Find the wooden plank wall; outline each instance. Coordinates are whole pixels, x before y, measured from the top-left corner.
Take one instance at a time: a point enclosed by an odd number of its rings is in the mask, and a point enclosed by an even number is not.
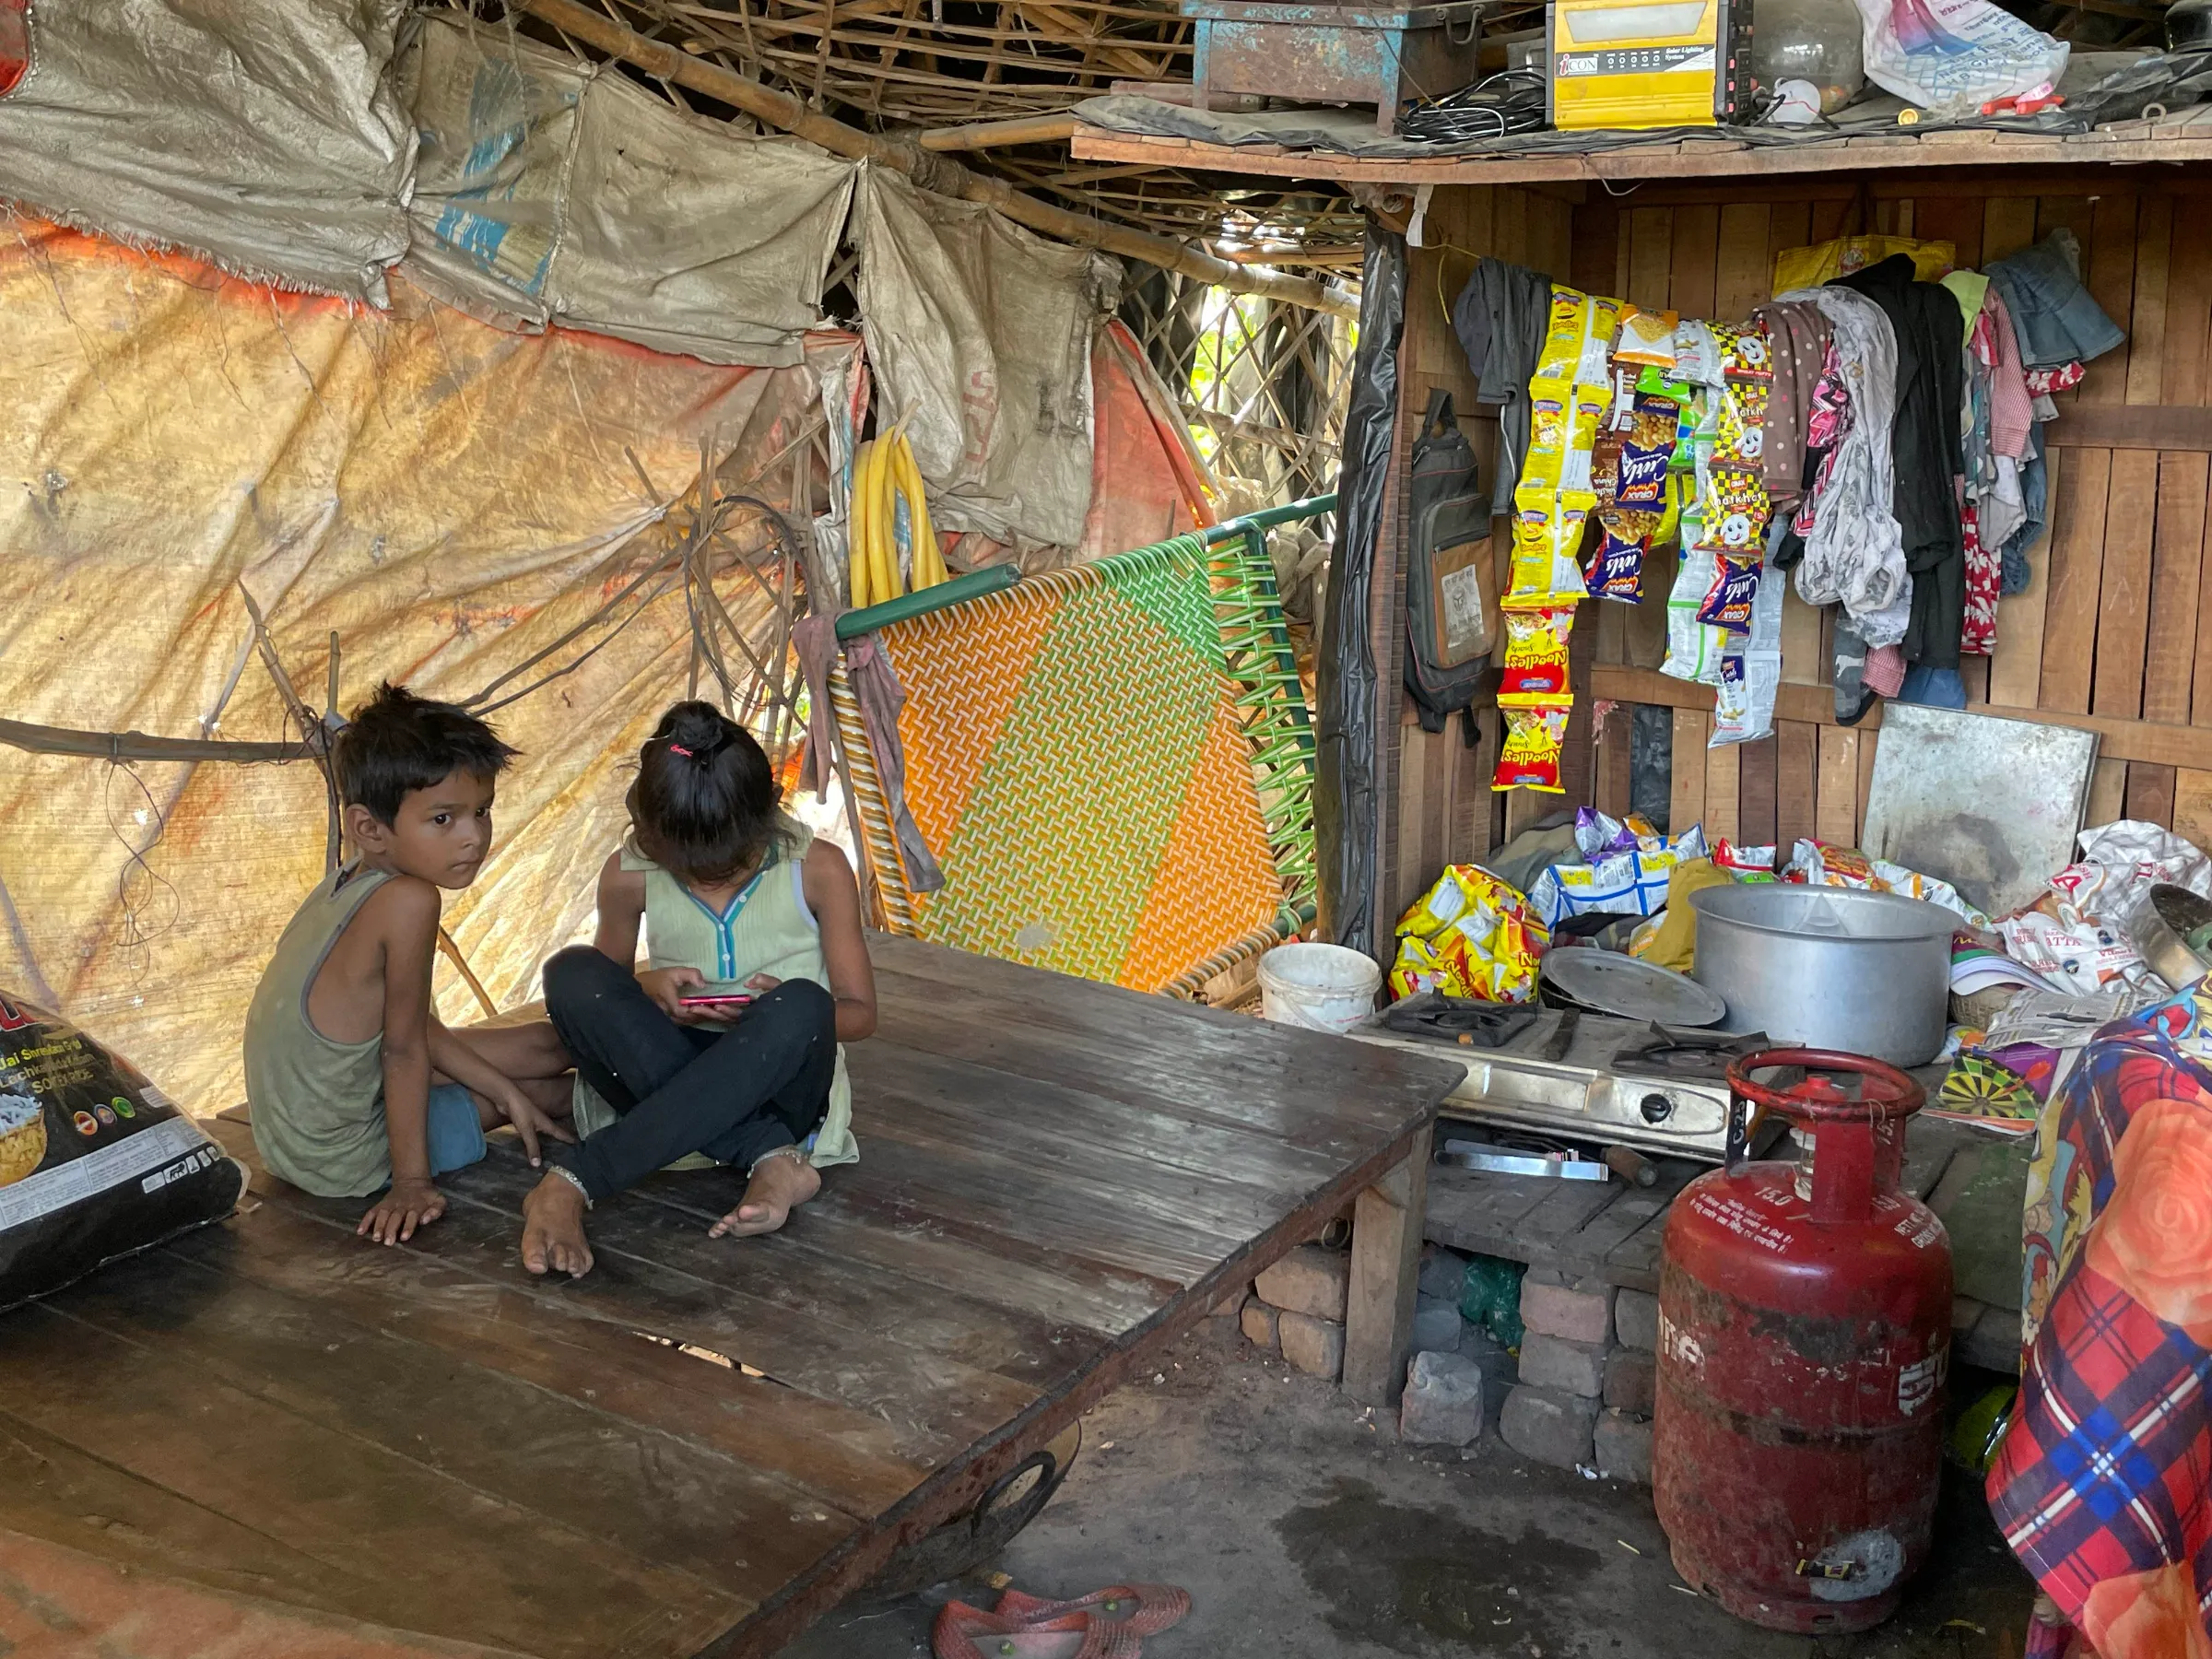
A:
[[[2212,581],[2203,571],[2212,426],[2212,179],[2169,170],[2082,169],[2043,173],[1922,170],[1774,185],[1646,184],[1619,198],[1594,187],[1579,205],[1509,188],[1436,193],[1428,217],[1439,241],[1525,263],[1581,287],[1690,314],[1736,320],[1767,294],[1774,253],[1863,228],[1954,241],[1959,265],[1979,267],[2065,225],[2081,241],[2088,285],[2130,341],[2095,364],[2044,435],[2052,445],[2050,534],[2031,553],[2031,588],[2002,602],[1995,656],[1964,663],[1970,700],[1992,712],[2091,726],[2101,735],[2088,822],[2124,815],[2156,821],[2212,848]],[[1827,618],[1791,594],[1785,603],[1783,680],[1773,738],[1709,751],[1712,691],[1657,675],[1673,559],[1653,559],[1642,607],[1587,601],[1577,618],[1577,706],[1565,797],[1511,795],[1487,831],[1496,837],[1562,803],[1627,807],[1630,706],[1653,702],[1673,710],[1672,818],[1755,845],[1808,836],[1855,843],[1878,739],[1878,714],[1856,729],[1833,722]],[[1384,845],[1390,896],[1407,902],[1447,859],[1476,855],[1485,814],[1466,809],[1467,781],[1487,782],[1488,756],[1444,759],[1445,739],[1406,732],[1389,781],[1396,815]],[[1416,253],[1401,388],[1415,422],[1430,383],[1449,384],[1466,405],[1465,362],[1438,308],[1439,270],[1453,294],[1469,262],[1450,249]]]
[[[1423,732],[1403,693],[1405,502],[1396,484],[1433,388],[1445,388],[1477,453],[1484,488],[1489,485],[1497,421],[1476,405],[1473,376],[1448,314],[1477,256],[1486,253],[1551,275],[1567,270],[1576,191],[1476,186],[1437,193],[1425,218],[1427,247],[1410,250],[1406,312],[1401,354],[1398,449],[1386,519],[1393,541],[1377,560],[1373,641],[1385,707],[1396,712],[1383,733],[1379,911],[1386,929],[1449,863],[1477,861],[1506,834],[1559,805],[1589,798],[1590,745],[1581,714],[1568,744],[1578,768],[1563,796],[1496,795],[1488,789],[1500,734],[1495,707],[1479,712],[1477,741],[1471,747],[1457,719],[1441,735]],[[1498,592],[1504,588],[1507,526],[1500,519],[1495,543],[1499,557]]]

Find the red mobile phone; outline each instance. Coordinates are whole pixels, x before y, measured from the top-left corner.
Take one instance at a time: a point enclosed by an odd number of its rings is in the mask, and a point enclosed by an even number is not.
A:
[[[679,1006],[708,1011],[734,1011],[745,1007],[756,999],[758,994],[737,982],[711,982],[687,990],[678,996]]]

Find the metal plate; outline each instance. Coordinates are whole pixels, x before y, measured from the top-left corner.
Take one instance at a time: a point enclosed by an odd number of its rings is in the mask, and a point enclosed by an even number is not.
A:
[[[1968,902],[1996,917],[2038,899],[2051,876],[2072,861],[2076,836],[2081,828],[2100,739],[2091,731],[1891,701],[1884,709],[1860,850],[1952,884]]]
[[[1718,1023],[1727,1012],[1723,999],[1681,973],[1616,952],[1592,948],[1570,948],[1547,953],[1539,971],[1539,982],[1575,1006],[1639,1021],[1653,1021],[1677,1027],[1703,1027]]]

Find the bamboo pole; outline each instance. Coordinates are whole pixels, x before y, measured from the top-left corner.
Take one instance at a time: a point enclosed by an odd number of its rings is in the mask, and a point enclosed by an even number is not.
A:
[[[0,744],[36,754],[73,756],[118,761],[185,762],[216,761],[239,763],[280,762],[314,758],[316,751],[304,742],[253,742],[159,737],[135,731],[113,733],[61,728],[0,718]]]
[[[916,140],[922,148],[935,152],[969,151],[1071,139],[1079,124],[1071,114],[1041,114],[972,123],[924,130],[919,134]]]
[[[577,40],[637,66],[649,75],[715,99],[838,155],[890,168],[933,192],[989,206],[1018,223],[1057,240],[1143,261],[1237,293],[1256,295],[1334,315],[1357,317],[1358,302],[1341,288],[1258,266],[1240,265],[1167,238],[1100,222],[1037,200],[1010,185],[912,145],[869,134],[808,107],[803,100],[665,42],[650,39],[573,0],[512,0],[516,6]]]

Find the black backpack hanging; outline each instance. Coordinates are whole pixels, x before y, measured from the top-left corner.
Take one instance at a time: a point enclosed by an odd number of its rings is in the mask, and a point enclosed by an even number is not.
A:
[[[1450,714],[1468,708],[1485,677],[1491,647],[1489,594],[1494,584],[1490,503],[1478,490],[1477,462],[1469,441],[1458,427],[1448,391],[1434,390],[1410,456],[1408,546],[1406,574],[1407,643],[1405,681],[1425,731],[1441,732]]]

